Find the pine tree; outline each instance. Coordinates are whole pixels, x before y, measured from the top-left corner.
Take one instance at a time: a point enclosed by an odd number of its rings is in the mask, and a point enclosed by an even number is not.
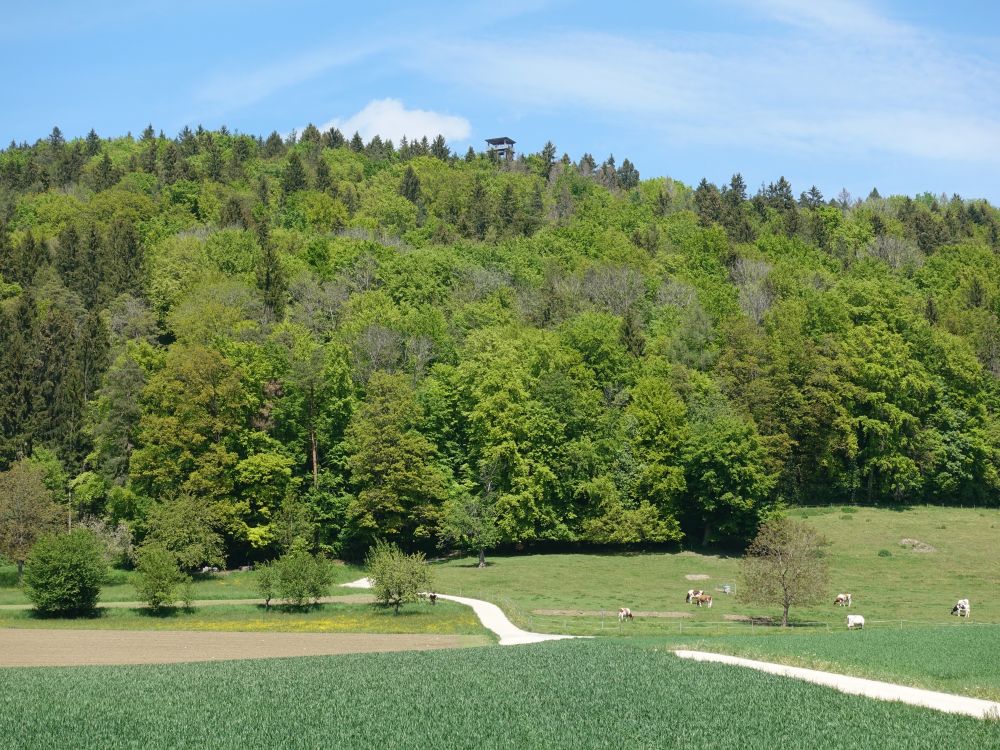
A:
[[[497,219],[500,230],[506,232],[512,231],[517,213],[517,202],[515,193],[512,185],[508,182],[502,191],[497,208]]]
[[[419,202],[421,194],[421,188],[419,179],[412,167],[408,165],[405,171],[398,189],[400,195],[416,205]]]
[[[618,180],[619,184],[623,189],[628,190],[638,185],[640,177],[638,171],[630,160],[626,158],[622,164],[618,171]]]
[[[316,190],[323,192],[329,191],[332,186],[332,175],[328,163],[321,157],[318,162],[314,186]]]
[[[464,158],[467,163],[471,163],[475,161],[477,157],[476,153],[472,146],[469,146]]]
[[[283,139],[277,131],[273,131],[266,140],[263,147],[263,154],[265,158],[272,158],[282,154],[285,148]]]
[[[446,162],[450,156],[450,148],[448,147],[444,137],[439,133],[431,145],[430,152],[433,157]]]
[[[698,185],[694,194],[694,199],[700,223],[704,226],[709,226],[713,223],[721,221],[723,213],[721,196],[717,187],[703,178]]]
[[[557,151],[556,147],[551,141],[547,141],[540,154],[542,162],[541,173],[544,178],[548,179],[551,173]]]
[[[86,151],[89,156],[95,156],[100,152],[102,143],[100,138],[94,129],[91,129],[86,137]]]
[[[118,175],[108,154],[105,152],[101,159],[95,167],[93,174],[94,189],[100,191],[108,189],[118,182]]]
[[[214,139],[210,143],[208,149],[208,157],[206,167],[206,172],[209,179],[216,182],[221,182],[223,178],[224,163],[221,151]]]
[[[293,151],[289,156],[288,161],[282,175],[282,181],[281,183],[283,194],[287,196],[300,190],[304,190],[307,186],[305,169],[297,152]]]
[[[276,249],[270,235],[266,222],[262,221],[256,227],[257,236],[260,249],[256,272],[257,287],[262,291],[265,308],[273,320],[280,320],[283,316],[287,283],[282,265]]]
[[[350,142],[350,146],[351,150],[355,152],[360,153],[364,150],[364,144],[359,132],[355,131],[352,137]]]
[[[345,138],[339,129],[335,128],[332,128],[324,134],[324,145],[331,148],[340,148],[344,146],[346,142]]]
[[[321,140],[321,135],[318,129],[310,122],[303,131],[301,136],[300,141],[306,143],[312,143],[319,144]]]
[[[48,140],[50,147],[54,150],[61,150],[65,145],[65,140],[59,127],[57,126],[52,130]]]

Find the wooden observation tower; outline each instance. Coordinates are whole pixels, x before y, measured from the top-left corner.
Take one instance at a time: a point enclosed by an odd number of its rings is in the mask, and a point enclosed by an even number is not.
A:
[[[490,152],[494,153],[498,159],[511,160],[514,155],[514,148],[515,141],[506,136],[486,139]]]

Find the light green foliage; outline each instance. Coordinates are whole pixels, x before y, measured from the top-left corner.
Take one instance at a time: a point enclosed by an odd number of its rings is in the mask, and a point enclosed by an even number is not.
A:
[[[168,606],[172,606],[176,600],[179,588],[184,587],[183,595],[188,598],[192,595],[186,587],[190,578],[179,569],[175,553],[156,543],[145,545],[137,551],[136,575],[133,580],[136,596],[154,610]]]
[[[329,594],[333,579],[330,563],[323,556],[310,554],[305,544],[300,539],[282,556],[263,568],[258,575],[258,591],[267,605],[273,596],[282,599],[290,606],[301,607],[310,602],[314,604],[320,599]]]
[[[0,473],[0,554],[18,564],[19,576],[31,548],[40,537],[55,530],[59,526],[61,513],[59,507],[53,502],[50,491],[46,485],[44,471],[38,466],[27,460],[20,460],[7,471]]]
[[[396,545],[379,541],[368,552],[365,563],[368,576],[371,581],[373,593],[378,601],[385,605],[394,607],[394,612],[398,614],[403,603],[418,601],[420,593],[432,591],[433,587],[431,572],[426,563],[423,553],[405,554]]]
[[[65,535],[52,535],[41,538],[33,547],[29,556],[24,579],[25,593],[39,612],[48,615],[78,615],[90,613],[95,607],[108,571],[104,556],[104,546],[89,529],[78,528]]]

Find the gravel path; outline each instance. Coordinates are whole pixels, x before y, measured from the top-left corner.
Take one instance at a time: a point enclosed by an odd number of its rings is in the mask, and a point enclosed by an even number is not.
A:
[[[1000,703],[986,700],[926,690],[861,678],[809,669],[747,659],[728,655],[678,649],[675,653],[678,657],[703,661],[709,661],[752,668],[761,671],[811,682],[833,688],[845,693],[861,695],[881,700],[896,701],[949,713],[963,714],[977,718],[1000,718]]]
[[[566,635],[534,633],[520,629],[512,623],[498,606],[482,600],[442,594],[436,594],[439,599],[452,601],[472,608],[484,626],[498,636],[500,645],[519,645],[572,638],[577,636]],[[358,588],[371,588],[371,582],[367,577],[341,585],[345,587]]]

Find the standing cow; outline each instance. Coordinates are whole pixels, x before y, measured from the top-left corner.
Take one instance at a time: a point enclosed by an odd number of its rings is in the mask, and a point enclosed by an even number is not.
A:
[[[633,621],[634,617],[632,611],[627,607],[621,607],[618,612],[618,618],[620,623],[626,620]]]
[[[951,614],[967,618],[971,616],[971,607],[968,599],[959,599],[951,611]]]
[[[711,595],[702,593],[694,597],[693,601],[700,607],[704,604],[709,608],[711,608],[713,603],[713,599]]]
[[[834,603],[835,605],[844,606],[850,607],[852,603],[852,597],[851,593],[841,593],[836,596]]]
[[[847,629],[863,629],[865,624],[865,618],[860,615],[847,615]]]
[[[696,598],[704,594],[704,590],[696,590],[692,589],[688,590],[685,601],[689,604],[695,603]]]

